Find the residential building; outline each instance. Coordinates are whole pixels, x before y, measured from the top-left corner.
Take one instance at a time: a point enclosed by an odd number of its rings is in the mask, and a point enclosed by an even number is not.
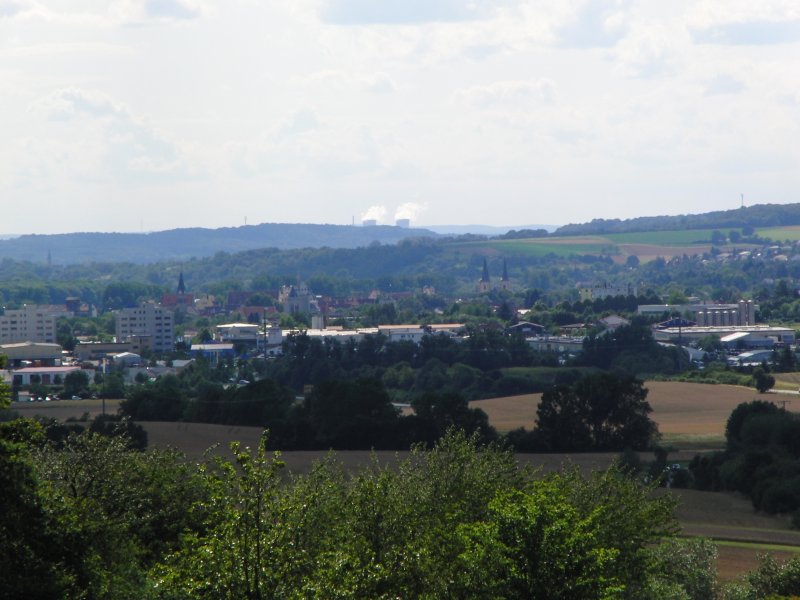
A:
[[[581,301],[603,299],[609,297],[626,296],[638,296],[638,287],[634,285],[624,284],[611,284],[604,282],[589,286],[584,286],[578,287],[579,296]]]
[[[6,344],[30,341],[31,342],[56,343],[56,327],[58,317],[71,316],[65,307],[46,305],[25,305],[19,309],[6,309],[0,319],[0,344]]]
[[[150,336],[151,342],[151,349],[156,352],[168,352],[174,350],[174,316],[173,312],[152,302],[142,304],[136,308],[129,308],[115,311],[117,341],[128,341],[135,336]]]

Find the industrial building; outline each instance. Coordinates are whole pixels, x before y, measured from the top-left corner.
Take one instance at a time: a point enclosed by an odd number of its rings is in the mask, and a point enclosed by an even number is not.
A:
[[[745,348],[749,349],[762,348],[771,348],[777,345],[793,345],[795,341],[795,330],[783,327],[760,325],[752,325],[750,326],[712,326],[676,327],[654,330],[653,334],[656,341],[683,344],[701,339],[710,335],[717,335],[723,344],[731,348]]]
[[[639,305],[637,309],[638,314],[659,316],[665,313],[685,315],[692,319],[699,326],[748,326],[756,324],[756,313],[758,306],[751,300],[741,300],[737,303],[722,304],[718,303],[700,303],[680,305],[661,304],[657,305]]]

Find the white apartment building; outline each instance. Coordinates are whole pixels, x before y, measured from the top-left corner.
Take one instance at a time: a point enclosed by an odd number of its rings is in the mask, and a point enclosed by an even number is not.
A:
[[[118,342],[128,341],[131,336],[149,336],[151,340],[151,349],[156,352],[168,352],[174,350],[174,315],[172,311],[157,305],[151,301],[143,304],[136,308],[121,309],[115,312],[116,326],[115,331]]]
[[[6,309],[0,319],[0,344],[6,344],[24,342],[55,343],[57,318],[71,315],[65,307],[45,305],[25,305],[19,309]]]

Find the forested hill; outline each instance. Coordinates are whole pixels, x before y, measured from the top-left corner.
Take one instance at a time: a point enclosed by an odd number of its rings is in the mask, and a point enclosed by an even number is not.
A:
[[[557,229],[553,235],[579,235],[658,231],[669,231],[687,229],[713,229],[753,227],[766,227],[790,225],[800,225],[800,203],[778,205],[774,204],[763,204],[724,211],[717,211],[700,214],[669,216],[638,217],[631,219],[597,219],[581,224],[568,224]]]
[[[357,248],[376,243],[393,244],[403,239],[414,237],[435,237],[437,233],[424,229],[412,229],[393,226],[376,226],[370,227],[316,224],[289,224],[265,223],[257,225],[213,229],[201,228],[176,229],[149,233],[76,233],[48,235],[25,235],[14,239],[0,240],[0,257],[44,263],[50,258],[53,264],[70,264],[92,262],[130,262],[140,264],[169,260],[182,260],[212,256],[218,252],[232,253],[263,248],[293,249],[306,248]]]

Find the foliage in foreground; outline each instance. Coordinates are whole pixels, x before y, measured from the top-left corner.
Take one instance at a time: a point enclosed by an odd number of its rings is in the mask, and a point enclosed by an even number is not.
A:
[[[4,576],[0,581],[0,597],[113,599],[366,598],[489,598],[747,599],[797,593],[798,561],[783,568],[770,561],[738,584],[717,590],[714,566],[715,548],[709,541],[674,539],[673,499],[655,495],[617,468],[583,477],[575,470],[545,475],[520,469],[512,454],[495,446],[481,448],[476,439],[451,431],[430,450],[418,449],[391,467],[374,462],[352,475],[331,455],[304,476],[286,476],[280,457],[267,454],[265,440],[254,451],[235,446],[233,459],[210,458],[198,468],[185,464],[173,453],[132,451],[122,438],[108,438],[89,432],[71,435],[58,447],[49,444],[39,423],[22,419],[0,427],[0,534]]]
[[[480,449],[475,440],[451,432],[430,451],[417,450],[393,468],[376,463],[351,478],[333,458],[323,461],[309,474],[282,483],[280,459],[267,456],[264,443],[254,452],[236,448],[235,462],[219,460],[206,473],[214,491],[204,535],[186,535],[182,548],[155,570],[161,598],[641,598],[649,586],[650,544],[675,531],[671,499],[655,497],[616,469],[584,479],[576,471],[533,477],[518,468],[511,454],[496,448]]]

